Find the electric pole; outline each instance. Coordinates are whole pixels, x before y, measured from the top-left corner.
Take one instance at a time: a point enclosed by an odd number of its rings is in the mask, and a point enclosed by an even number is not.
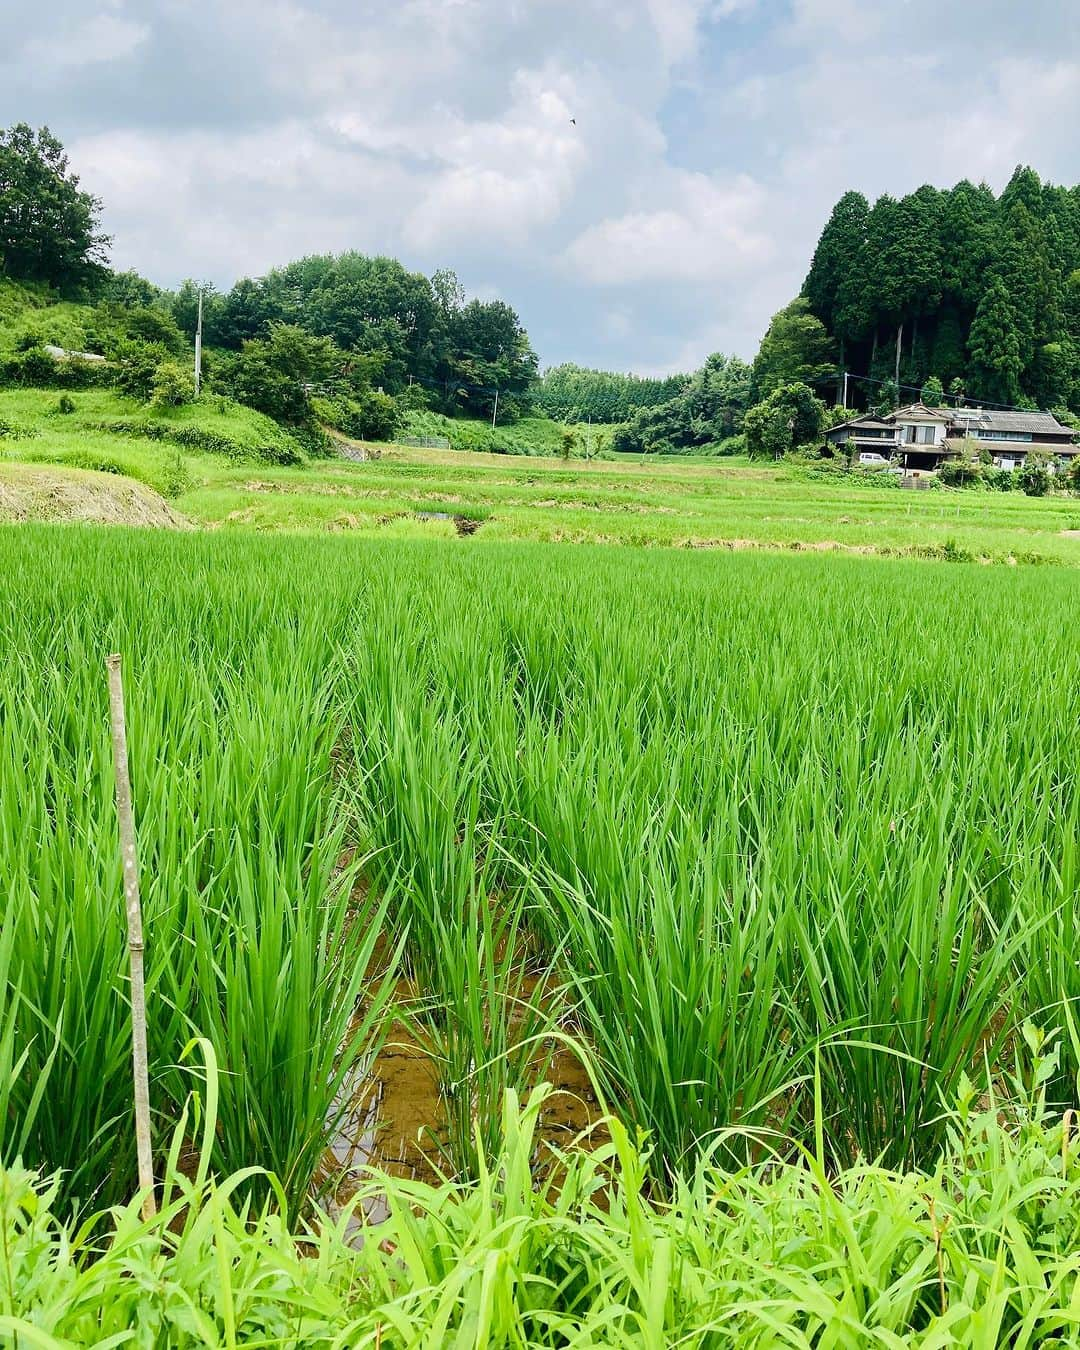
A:
[[[495,430],[497,414],[499,397],[498,387],[495,392],[495,399],[492,420],[492,429]]]
[[[843,391],[841,405],[845,410],[848,406],[847,400],[848,390],[848,373],[845,369],[843,373]]]
[[[203,291],[201,286],[198,293],[197,325],[195,336],[195,367],[194,374],[196,399],[200,396],[201,388],[202,329],[203,315]]]

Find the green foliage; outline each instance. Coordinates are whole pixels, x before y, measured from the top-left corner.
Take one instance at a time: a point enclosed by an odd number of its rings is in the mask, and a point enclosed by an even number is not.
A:
[[[931,375],[924,384],[920,393],[920,401],[928,407],[940,407],[944,404],[945,392],[942,380],[936,375]]]
[[[488,421],[450,417],[432,411],[408,412],[403,417],[400,430],[404,437],[432,437],[447,438],[452,449],[522,456],[561,453],[561,430],[556,423],[546,422],[537,429],[538,419],[526,420],[511,427],[492,427]]]
[[[98,229],[99,201],[79,188],[79,177],[72,172],[62,144],[45,127],[35,132],[23,122],[0,132],[0,270],[14,278],[46,283],[61,289],[77,289],[100,279],[108,240]]]
[[[857,336],[861,323],[850,311],[849,283],[852,264],[858,256],[866,233],[869,205],[865,197],[859,192],[846,192],[835,206],[818,242],[802,292],[811,310],[829,330],[846,337]]]
[[[121,349],[115,379],[115,387],[127,397],[142,403],[149,403],[153,396],[157,369],[170,360],[169,349],[162,343],[126,342]]]
[[[374,441],[391,441],[402,424],[402,414],[397,401],[391,396],[380,391],[368,389],[348,395],[333,397],[316,397],[312,399],[312,412],[319,422],[332,427],[355,439]]]
[[[917,384],[933,371],[947,388],[959,377],[980,400],[1048,407],[1063,403],[1080,411],[1080,290],[1071,279],[1080,274],[1080,193],[1043,184],[1031,169],[1019,167],[999,200],[987,186],[963,181],[945,193],[926,185],[899,200],[884,194],[869,210],[858,193],[845,193],[823,230],[802,292],[812,311],[842,345],[842,363],[851,371],[881,379],[894,368],[896,336],[902,336],[901,382]]]
[[[739,357],[714,353],[674,399],[639,412],[631,422],[615,431],[612,440],[613,450],[632,453],[677,453],[720,442],[739,432],[750,400],[751,370]]]
[[[1021,488],[1027,496],[1038,497],[1045,496],[1052,488],[1054,476],[1047,456],[1033,452],[1027,454],[1021,468],[1017,471]]]
[[[265,1179],[277,1205],[249,1206],[236,1198],[248,1178],[212,1174],[204,1152],[191,1177],[169,1162],[160,1212],[144,1223],[135,1198],[82,1227],[67,1216],[56,1184],[17,1166],[0,1173],[5,1333],[33,1345],[111,1344],[123,1339],[176,1346],[297,1344],[327,1350],[348,1344],[398,1350],[417,1345],[614,1346],[713,1346],[721,1324],[726,1345],[751,1347],[772,1342],[779,1324],[790,1343],[817,1345],[841,1324],[854,1344],[1065,1345],[1078,1288],[1074,1249],[1080,1237],[1080,1169],[1070,1115],[1061,1121],[1045,1105],[1056,1051],[1028,1026],[1026,1037],[1041,1053],[1018,1063],[1007,1100],[991,1079],[983,1109],[966,1077],[946,1117],[947,1141],[934,1168],[894,1171],[865,1160],[834,1171],[818,1149],[785,1166],[770,1159],[736,1172],[708,1159],[679,1170],[671,1204],[656,1206],[648,1195],[648,1146],[612,1120],[610,1143],[560,1158],[557,1182],[544,1166],[540,1114],[554,1102],[546,1086],[522,1099],[509,1090],[501,1104],[498,1148],[484,1151],[475,1183],[457,1186],[410,1183],[375,1170],[341,1214],[321,1213],[302,1223],[277,1177]],[[205,1138],[214,1136],[218,1080],[211,1055]],[[363,1208],[378,1205],[387,1212],[379,1226],[367,1226]]]
[[[835,380],[837,356],[834,343],[823,323],[812,313],[807,298],[798,297],[772,318],[753,364],[752,383],[753,398],[759,402],[782,386],[800,383],[816,388]]]
[[[813,444],[820,436],[824,424],[825,406],[805,383],[794,383],[774,390],[766,399],[748,410],[745,420],[746,451],[753,457],[777,458],[799,447]]]
[[[187,449],[221,456],[238,462],[257,461],[280,464],[298,464],[304,461],[304,453],[294,437],[269,421],[252,414],[252,420],[242,419],[238,425],[221,428],[212,422],[208,425],[197,422],[182,424],[150,417],[106,420],[87,423],[91,428],[117,435],[171,443]]]
[[[582,368],[570,362],[546,370],[540,380],[536,392],[536,407],[552,419],[574,422],[588,421],[611,424],[629,421],[640,411],[672,400],[682,393],[692,378],[688,375],[676,375],[660,378],[651,378]]]
[[[28,439],[35,434],[33,429],[18,421],[7,418],[0,418],[0,440],[7,440],[12,441]]]
[[[303,425],[310,419],[310,388],[329,377],[340,367],[342,356],[330,338],[313,336],[299,325],[271,323],[267,338],[246,340],[239,354],[218,364],[213,372],[215,388],[283,424]]]
[[[1019,379],[1022,368],[1020,340],[1016,327],[1014,311],[1003,281],[999,278],[992,281],[980,302],[973,322],[969,341],[971,358],[971,392],[975,397],[1002,404],[1015,404],[1021,395]]]
[[[495,389],[499,390],[499,417],[510,422],[527,409],[538,362],[516,313],[504,301],[468,301],[452,272],[437,273],[433,280],[408,271],[396,260],[351,252],[303,258],[258,280],[241,279],[225,297],[213,297],[203,316],[209,340],[239,349],[245,341],[264,338],[273,324],[286,324],[332,340],[342,351],[373,360],[381,383],[391,395],[407,388],[410,377],[428,390],[444,412],[492,415]],[[177,311],[190,331],[193,288],[182,287],[176,301]]]
[[[157,366],[152,379],[150,402],[156,407],[177,407],[194,401],[196,392],[193,372],[187,365],[174,361],[165,361]]]

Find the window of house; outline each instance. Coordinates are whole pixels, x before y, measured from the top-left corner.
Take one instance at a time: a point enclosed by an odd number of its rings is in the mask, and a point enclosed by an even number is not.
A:
[[[932,426],[921,426],[917,428],[917,442],[921,444],[931,444],[935,443],[936,437],[936,427]]]

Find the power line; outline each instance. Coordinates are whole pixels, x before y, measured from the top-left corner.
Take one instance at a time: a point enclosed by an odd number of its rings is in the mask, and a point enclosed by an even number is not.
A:
[[[1029,408],[992,402],[988,400],[979,400],[977,405],[966,403],[966,396],[950,394],[943,390],[943,398],[956,400],[953,406],[960,408],[968,405],[973,412],[979,407],[1004,411],[1028,412],[1045,410],[1034,410]],[[880,386],[891,385],[896,388],[898,392],[903,390],[921,394],[921,387],[904,384],[898,384],[890,379],[883,380],[865,375],[860,375],[844,372],[845,380],[865,382]]]

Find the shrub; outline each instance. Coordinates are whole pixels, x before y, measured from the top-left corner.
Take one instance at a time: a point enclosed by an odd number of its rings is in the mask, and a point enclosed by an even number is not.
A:
[[[17,440],[28,439],[35,434],[33,430],[16,421],[0,417],[0,440]]]
[[[76,410],[76,405],[73,399],[65,392],[58,400],[53,409],[54,413],[62,415],[72,415]]]
[[[374,441],[390,441],[399,428],[402,420],[397,399],[378,390],[365,390],[351,396],[321,397],[312,399],[312,412],[318,420],[356,439]]]
[[[988,488],[999,491],[1006,491],[1015,490],[1019,486],[1016,472],[996,467],[991,465],[982,469],[982,480]]]
[[[192,402],[196,395],[194,377],[190,369],[176,361],[170,360],[159,364],[154,373],[152,384],[152,405],[159,407],[176,407]]]
[[[939,470],[939,478],[945,486],[960,487],[975,486],[982,483],[985,471],[976,460],[961,459],[943,462]]]
[[[52,386],[56,379],[58,364],[41,346],[33,346],[8,357],[4,362],[1,373],[4,383],[28,386]]]
[[[162,442],[168,442],[191,450],[220,455],[239,462],[255,460],[286,465],[303,463],[305,456],[296,436],[279,431],[277,435],[253,444],[245,444],[234,438],[198,425],[176,426],[166,422],[137,419],[115,419],[89,423],[90,429]]]
[[[1045,496],[1050,490],[1054,479],[1048,462],[1044,457],[1033,454],[1028,454],[1023,465],[1018,471],[1018,475],[1021,488],[1028,496],[1037,497]]]
[[[169,360],[169,352],[163,344],[126,343],[122,347],[115,382],[117,389],[126,396],[143,403],[149,402],[153,396],[155,379],[159,366]]]

